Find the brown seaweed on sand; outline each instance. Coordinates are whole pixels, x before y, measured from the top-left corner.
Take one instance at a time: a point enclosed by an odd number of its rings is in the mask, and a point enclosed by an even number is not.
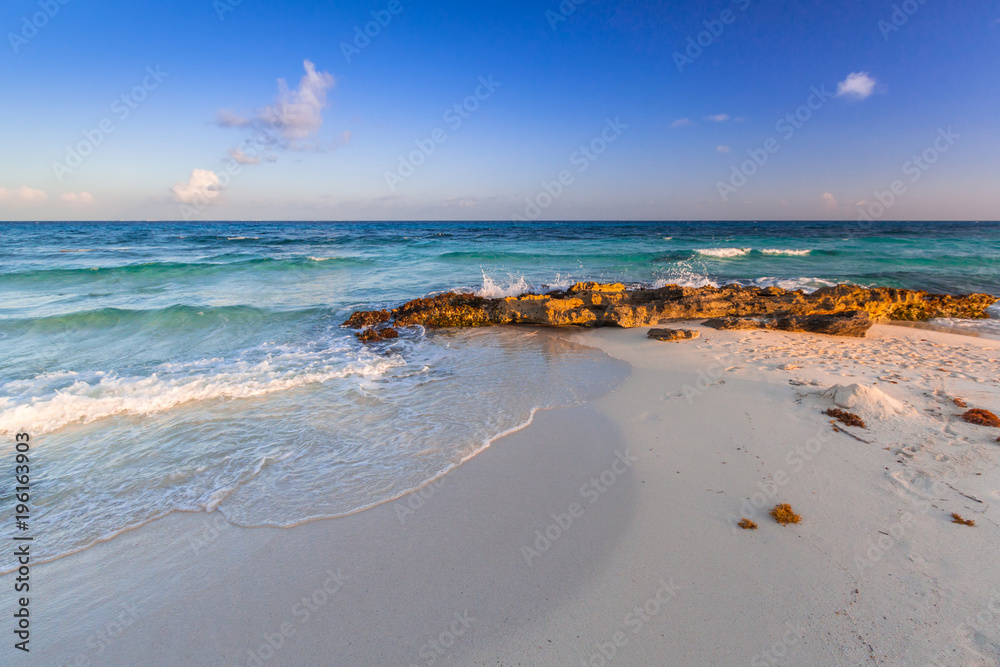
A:
[[[801,516],[794,512],[790,504],[779,504],[769,512],[776,522],[782,525],[797,524],[801,522]]]
[[[849,426],[853,426],[866,429],[866,424],[860,416],[840,409],[833,408],[826,411],[826,415],[834,418],[844,424]]]
[[[741,528],[745,530],[757,530],[759,526],[755,522],[747,518],[743,518],[737,525]]]
[[[956,513],[952,513],[952,523],[957,524],[973,527],[976,525],[974,520],[966,520],[960,515]]]
[[[1000,428],[1000,417],[987,410],[981,409],[973,409],[963,414],[962,419],[967,422],[972,424],[989,427]]]

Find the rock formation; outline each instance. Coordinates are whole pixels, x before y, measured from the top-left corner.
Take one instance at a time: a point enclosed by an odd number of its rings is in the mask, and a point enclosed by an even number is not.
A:
[[[598,327],[611,326],[630,328],[649,326],[671,320],[735,318],[720,323],[739,328],[773,328],[794,331],[816,331],[838,335],[862,335],[875,322],[894,320],[918,321],[939,317],[968,318],[988,318],[987,310],[998,298],[983,294],[953,296],[890,288],[864,288],[845,284],[822,288],[810,294],[773,287],[765,288],[738,286],[690,288],[671,285],[654,289],[628,289],[622,284],[579,283],[568,290],[501,298],[483,298],[472,294],[452,293],[411,301],[391,311],[356,312],[343,326],[364,329],[390,323],[396,328],[420,324],[426,327],[473,327],[509,324]]]
[[[700,333],[694,330],[682,329],[654,328],[648,332],[647,337],[651,339],[669,342],[695,339],[699,337]]]
[[[711,319],[705,322],[705,326],[722,330],[770,329],[797,332],[807,332],[841,336],[863,337],[874,323],[870,314],[863,310],[830,313],[799,314],[759,317],[731,317]]]

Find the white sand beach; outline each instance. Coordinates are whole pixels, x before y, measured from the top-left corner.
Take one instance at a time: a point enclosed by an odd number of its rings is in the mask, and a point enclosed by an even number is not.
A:
[[[241,529],[225,523],[218,514],[174,514],[79,553],[33,568],[37,586],[32,664],[109,665],[980,665],[1000,665],[1000,430],[963,423],[953,399],[1000,413],[1000,341],[879,324],[862,340],[804,334],[716,331],[686,323],[702,333],[699,339],[675,344],[646,340],[646,329],[567,332],[573,338],[631,364],[633,373],[616,391],[586,404],[536,413],[534,421],[418,493],[348,517],[311,522],[289,529]],[[837,433],[824,413],[836,401],[866,420],[868,429],[845,427]],[[789,503],[803,517],[800,525],[780,526],[767,513],[777,503]],[[952,512],[976,522],[974,528],[952,523]],[[744,516],[760,525],[755,531],[736,528]]]

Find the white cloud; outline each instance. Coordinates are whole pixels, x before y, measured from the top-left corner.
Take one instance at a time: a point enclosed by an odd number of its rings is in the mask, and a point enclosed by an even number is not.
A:
[[[688,118],[682,118],[675,121],[671,124],[671,127],[674,128],[693,125],[692,121]]]
[[[87,192],[82,192],[78,193],[66,193],[60,196],[60,200],[63,202],[73,204],[89,204],[94,201],[94,197]]]
[[[848,97],[859,100],[863,100],[869,97],[873,94],[877,81],[866,72],[859,72],[849,74],[846,79],[838,84],[836,97]]]
[[[266,107],[258,112],[258,121],[267,127],[273,129],[293,144],[307,139],[319,131],[323,123],[322,110],[327,106],[326,94],[335,84],[334,78],[329,73],[316,71],[315,65],[307,59],[304,63],[306,73],[301,80],[298,90],[290,90],[285,80],[278,80],[279,93],[274,105]]]
[[[238,163],[244,165],[255,165],[260,163],[260,159],[257,157],[249,157],[242,150],[235,148],[228,151],[230,156]]]
[[[322,110],[327,107],[327,92],[335,86],[334,76],[326,72],[317,72],[315,64],[308,60],[304,60],[305,73],[296,89],[290,89],[285,79],[278,79],[278,94],[273,104],[257,110],[253,117],[243,116],[229,109],[219,109],[216,113],[215,124],[228,128],[253,128],[254,142],[260,145],[274,145],[292,149],[319,148],[318,144],[307,142],[318,133],[323,124]],[[246,154],[240,148],[229,150],[229,155],[242,164],[258,164],[260,159],[248,158],[249,162],[243,162],[235,153]]]
[[[833,210],[837,208],[838,203],[835,197],[832,193],[827,192],[822,195],[823,205],[829,209]]]
[[[31,188],[27,186],[21,186],[23,187],[10,189],[0,187],[0,202],[4,202],[28,204],[33,204],[40,203],[48,199],[48,195],[43,191]]]
[[[210,170],[194,169],[187,183],[178,183],[171,188],[171,192],[177,201],[184,204],[205,203],[217,197],[221,189],[220,182],[216,173]]]
[[[216,114],[216,123],[223,127],[245,127],[251,125],[252,120],[248,118],[240,116],[231,110],[225,109],[219,109]]]
[[[730,151],[730,147],[726,145],[719,145],[716,150],[721,153],[729,153]]]
[[[727,122],[731,117],[727,114],[716,114],[712,115],[706,117],[706,120],[717,122]]]

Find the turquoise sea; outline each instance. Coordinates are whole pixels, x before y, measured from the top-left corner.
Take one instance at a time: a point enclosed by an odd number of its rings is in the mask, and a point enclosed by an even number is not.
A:
[[[452,289],[495,296],[562,287],[584,280],[693,285],[737,283],[811,290],[839,282],[924,289],[952,293],[984,292],[1000,296],[1000,223],[503,223],[0,223],[0,424],[6,457],[16,431],[28,430],[35,444],[35,530],[46,535],[39,555],[50,558],[78,550],[173,511],[216,512],[243,526],[290,526],[313,518],[341,516],[400,496],[449,471],[501,434],[525,425],[535,410],[584,400],[619,382],[626,370],[603,354],[531,329],[445,332],[406,331],[402,339],[383,349],[365,349],[340,324],[353,310],[378,308]],[[1000,320],[946,322],[980,335],[1000,335]],[[11,490],[5,486],[0,501],[10,506]]]

